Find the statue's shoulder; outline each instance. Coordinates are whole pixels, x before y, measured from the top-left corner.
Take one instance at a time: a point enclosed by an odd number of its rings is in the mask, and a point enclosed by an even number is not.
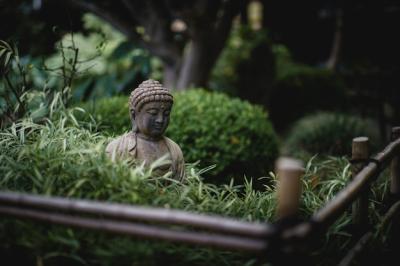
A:
[[[117,155],[122,155],[127,153],[130,152],[136,148],[136,138],[134,133],[132,132],[128,132],[114,139],[107,145],[106,149],[106,153],[110,155],[114,153],[119,154]]]
[[[173,154],[174,152],[177,157],[182,157],[183,159],[183,154],[179,145],[169,138],[164,136],[164,138],[166,142],[168,147]]]

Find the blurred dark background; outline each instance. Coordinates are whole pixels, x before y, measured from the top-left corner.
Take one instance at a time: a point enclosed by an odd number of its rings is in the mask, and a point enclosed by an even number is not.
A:
[[[389,128],[400,121],[399,66],[399,44],[398,32],[400,5],[399,1],[336,1],[330,0],[301,2],[284,0],[278,1],[149,1],[18,0],[14,1],[0,1],[0,39],[16,43],[22,58],[27,58],[35,64],[48,63],[57,51],[60,40],[67,42],[68,36],[74,36],[83,60],[95,58],[95,66],[81,73],[74,82],[73,97],[75,102],[127,93],[143,80],[150,77],[162,80],[167,87],[182,90],[192,87],[201,87],[239,97],[264,106],[268,112],[275,128],[279,133],[284,134],[289,130],[293,122],[307,114],[319,111],[331,111],[352,113],[373,119],[377,123],[382,140],[387,139]]]

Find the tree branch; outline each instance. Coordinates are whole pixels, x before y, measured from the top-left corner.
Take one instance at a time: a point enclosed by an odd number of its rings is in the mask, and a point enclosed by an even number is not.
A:
[[[331,50],[330,55],[326,63],[326,68],[334,72],[339,62],[342,45],[343,25],[342,10],[338,9],[336,12],[336,21],[335,30],[333,38]]]
[[[108,22],[119,31],[129,38],[129,39],[134,40],[141,45],[145,46],[145,44],[141,38],[140,34],[139,34],[134,30],[135,26],[133,22],[132,25],[128,24],[119,19],[118,18],[118,14],[113,14],[109,11],[99,5],[94,4],[81,0],[66,0],[69,2],[79,8],[85,10],[94,14],[107,21]]]
[[[160,57],[162,61],[168,64],[173,64],[176,59],[181,57],[181,52],[178,47],[173,41],[173,38],[167,38],[161,34],[166,34],[166,31],[165,25],[160,25],[160,17],[156,16],[144,16],[138,15],[132,2],[125,0],[123,0],[123,4],[127,9],[132,17],[130,20],[131,24],[121,20],[118,14],[111,13],[111,12],[98,4],[94,4],[83,0],[67,0],[72,4],[81,9],[85,10],[94,14],[105,20],[122,33],[129,39],[137,43],[144,48],[150,51],[154,55]],[[142,39],[144,37],[135,31],[135,26],[140,25],[145,27],[150,38],[149,40]],[[154,29],[157,30],[153,32],[149,29]]]

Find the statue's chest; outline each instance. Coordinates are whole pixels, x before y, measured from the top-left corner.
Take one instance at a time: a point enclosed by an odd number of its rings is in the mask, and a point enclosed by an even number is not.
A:
[[[137,138],[137,146],[136,155],[138,160],[142,162],[145,162],[145,165],[148,166],[161,157],[165,155],[171,156],[170,155],[170,153],[166,144],[164,140],[156,141],[158,142],[152,141]],[[161,167],[164,168],[169,169],[170,165],[165,165],[167,166]]]

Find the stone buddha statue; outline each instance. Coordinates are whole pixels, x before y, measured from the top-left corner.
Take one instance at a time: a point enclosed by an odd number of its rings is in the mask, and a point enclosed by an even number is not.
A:
[[[113,160],[117,157],[129,157],[148,166],[164,155],[169,159],[170,163],[159,167],[155,171],[159,174],[164,174],[171,170],[173,178],[182,181],[184,177],[184,160],[182,152],[179,146],[173,141],[163,135],[167,128],[173,103],[173,95],[157,81],[149,79],[139,85],[139,87],[133,90],[129,98],[129,110],[132,123],[132,131],[125,134],[111,141],[106,148],[106,152]]]

